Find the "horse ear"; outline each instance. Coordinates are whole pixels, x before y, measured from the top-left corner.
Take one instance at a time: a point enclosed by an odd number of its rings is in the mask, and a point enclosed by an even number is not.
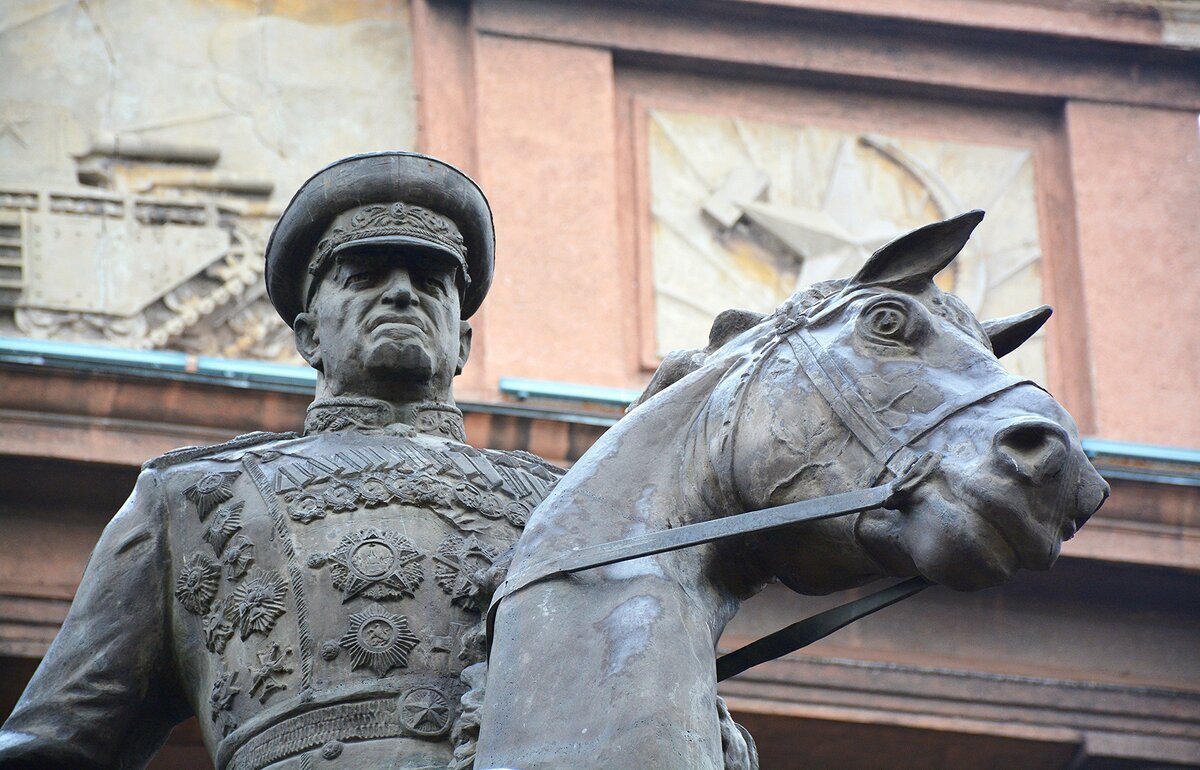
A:
[[[993,351],[997,358],[1004,356],[1016,349],[1031,337],[1050,317],[1053,311],[1047,304],[1017,315],[986,321],[981,323],[991,343]]]
[[[951,262],[964,247],[974,229],[984,217],[983,210],[973,210],[953,218],[921,227],[897,238],[876,251],[851,281],[851,285],[872,285],[905,283],[917,280],[930,280]]]

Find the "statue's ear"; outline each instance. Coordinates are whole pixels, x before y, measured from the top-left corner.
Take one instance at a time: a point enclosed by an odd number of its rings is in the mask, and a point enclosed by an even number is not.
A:
[[[984,217],[984,211],[974,210],[953,218],[924,226],[901,236],[877,250],[851,280],[851,285],[889,285],[930,280],[950,263],[964,247],[974,229]]]
[[[1033,335],[1050,317],[1053,311],[1049,305],[1044,305],[1020,314],[983,322],[982,325],[991,343],[993,351],[997,358],[1003,357],[1019,347]]]
[[[293,322],[293,329],[297,350],[310,366],[319,371],[323,371],[323,364],[321,360],[318,334],[315,314],[310,312],[304,312],[297,315]]]
[[[459,355],[456,367],[455,374],[457,375],[461,374],[469,357],[471,349],[473,335],[473,331],[472,327],[468,321],[464,320],[460,322],[460,342]]]

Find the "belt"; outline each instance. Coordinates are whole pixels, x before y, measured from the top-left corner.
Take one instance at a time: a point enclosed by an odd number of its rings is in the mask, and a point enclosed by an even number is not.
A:
[[[360,741],[403,737],[435,741],[445,738],[459,709],[457,704],[432,687],[419,686],[411,688],[400,696],[334,704],[310,710],[275,723],[248,739],[235,752],[226,766],[226,770],[259,770],[274,763],[320,747],[330,741]]]

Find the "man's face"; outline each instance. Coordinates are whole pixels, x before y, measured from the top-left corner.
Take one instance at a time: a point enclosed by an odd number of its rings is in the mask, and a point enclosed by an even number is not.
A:
[[[452,380],[465,363],[470,343],[470,325],[459,320],[460,299],[456,283],[456,268],[424,255],[401,250],[384,252],[348,253],[324,275],[308,310],[296,318],[295,328],[298,350],[323,375],[323,395],[364,395],[391,400],[448,399]]]

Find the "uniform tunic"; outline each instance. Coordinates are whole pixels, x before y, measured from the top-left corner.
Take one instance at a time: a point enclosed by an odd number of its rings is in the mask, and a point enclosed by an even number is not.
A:
[[[26,760],[36,767],[141,767],[179,721],[194,713],[217,770],[319,768],[442,768],[452,761],[450,734],[466,687],[458,676],[478,652],[470,648],[486,602],[480,574],[519,537],[526,518],[563,472],[527,453],[479,450],[464,443],[460,413],[439,404],[418,410],[411,425],[393,422],[390,404],[363,399],[334,399],[312,405],[304,434],[253,434],[216,447],[175,451],[145,465],[132,496],[102,534],[65,623],[0,736],[0,767]]]

